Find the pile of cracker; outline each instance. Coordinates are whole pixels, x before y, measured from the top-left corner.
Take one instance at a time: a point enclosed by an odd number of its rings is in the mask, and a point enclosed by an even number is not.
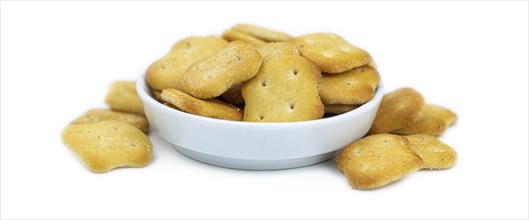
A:
[[[202,116],[227,120],[258,122],[291,122],[320,119],[326,114],[340,114],[353,110],[371,100],[380,82],[380,76],[370,55],[366,51],[351,44],[336,34],[326,33],[316,33],[293,37],[285,33],[251,25],[239,24],[224,32],[222,36],[190,37],[178,41],[165,56],[156,61],[147,69],[146,80],[153,94],[161,103],[178,110]],[[421,93],[411,88],[403,88],[384,95],[373,124],[366,136],[352,143],[341,150],[336,158],[337,167],[344,173],[350,185],[358,189],[373,189],[387,185],[421,169],[432,170],[448,169],[455,165],[457,158],[455,150],[437,138],[458,119],[456,114],[447,108],[426,103]],[[148,125],[141,102],[136,92],[134,82],[120,81],[112,84],[105,101],[111,109],[96,109],[90,110],[72,122],[63,130],[62,137],[64,143],[89,170],[98,173],[104,172],[120,167],[144,167],[150,162],[152,155],[152,145],[147,135]]]
[[[325,113],[338,114],[352,110],[372,99],[380,80],[379,74],[369,53],[362,49],[354,46],[338,35],[329,33],[316,33],[293,37],[285,33],[246,24],[238,24],[227,30],[221,36],[191,37],[178,41],[165,56],[154,62],[147,70],[146,79],[147,83],[158,100],[166,105],[188,113],[219,119],[255,122],[290,122],[320,119]]]
[[[365,137],[350,144],[339,153],[336,159],[337,166],[346,176],[349,184],[354,188],[361,189],[375,189],[389,184],[419,170],[441,170],[453,167],[457,160],[457,154],[454,149],[437,138],[445,132],[447,128],[456,122],[457,116],[453,111],[440,106],[425,103],[424,97],[417,91],[411,88],[402,88],[384,95],[372,126],[368,133]]]
[[[64,143],[73,154],[91,171],[97,173],[102,173],[120,167],[144,167],[151,161],[152,155],[152,144],[147,134],[149,125],[144,115],[143,107],[140,99],[136,91],[135,82],[127,81],[118,81],[111,84],[105,100],[110,109],[92,109],[86,112],[70,123],[62,132],[62,139]]]

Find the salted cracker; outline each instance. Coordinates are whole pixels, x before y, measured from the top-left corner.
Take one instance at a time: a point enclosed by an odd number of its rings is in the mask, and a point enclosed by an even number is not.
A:
[[[102,173],[120,167],[144,167],[151,161],[152,155],[152,144],[148,136],[138,129],[128,124],[116,121],[103,121],[94,123],[73,124],[66,127],[62,133],[62,140],[69,150],[76,155],[79,160],[91,171],[97,173]]]
[[[146,133],[149,125],[147,119],[142,115],[128,113],[120,112],[104,109],[91,109],[83,114],[69,124],[75,124],[94,123],[102,121],[117,121],[129,124],[139,129],[143,132]]]
[[[228,120],[241,121],[243,116],[242,115],[242,110],[237,107],[221,101],[214,99],[202,100],[196,98],[181,91],[174,89],[166,89],[162,91],[161,98],[166,102],[185,112],[206,117]]]
[[[177,88],[180,80],[188,67],[195,62],[204,58],[205,57],[210,55],[227,44],[227,41],[219,37],[211,36],[207,37],[191,37],[180,40],[173,46],[167,54],[149,66],[146,75],[146,80],[149,86],[154,89],[160,91],[167,88]]]
[[[358,105],[364,104],[373,98],[377,87],[380,81],[380,76],[376,69],[369,66],[362,66],[340,74],[323,74],[318,86],[319,93],[324,104]]]
[[[244,120],[256,122],[288,122],[318,119],[322,117],[324,112],[324,107],[318,95],[317,84],[321,76],[317,66],[302,56],[286,55],[273,58],[265,62],[257,75],[242,86],[242,94],[246,103],[244,111]]]
[[[144,115],[143,105],[140,99],[136,90],[136,83],[133,81],[116,81],[111,84],[105,99],[105,103],[113,110]]]
[[[252,46],[246,43],[239,41],[235,41],[229,43],[218,51],[191,65],[185,72],[180,82],[180,90],[197,98],[204,99],[208,99],[220,96],[230,88],[248,80],[256,75],[262,63],[262,59],[258,51]]]
[[[364,50],[354,46],[338,35],[329,33],[316,33],[299,36],[290,41],[299,48],[301,55],[316,63],[322,72],[333,74],[334,73],[341,73],[352,69],[358,67],[366,65],[370,63],[371,59],[370,55]]]
[[[379,134],[365,137],[352,143],[343,149],[338,155],[336,159],[337,167],[343,172],[347,179],[349,184],[354,188],[361,189],[372,189],[384,186],[402,178],[420,169],[422,165],[422,160],[410,147],[410,142],[405,138],[401,136],[389,134]]]

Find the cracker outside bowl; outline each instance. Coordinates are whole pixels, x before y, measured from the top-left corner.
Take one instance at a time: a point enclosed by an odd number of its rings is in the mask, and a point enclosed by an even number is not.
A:
[[[144,75],[137,80],[137,91],[143,103],[145,114],[151,126],[151,130],[167,141],[177,150],[186,156],[201,162],[221,167],[250,170],[271,170],[284,169],[307,166],[319,163],[335,157],[339,150],[365,135],[371,126],[383,96],[383,84],[380,83],[372,100],[352,111],[331,117],[316,120],[297,122],[272,123],[231,121],[209,118],[182,112],[166,106],[156,100],[146,85]]]

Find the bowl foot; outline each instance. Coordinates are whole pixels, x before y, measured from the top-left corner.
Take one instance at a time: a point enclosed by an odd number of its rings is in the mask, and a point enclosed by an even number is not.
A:
[[[234,169],[249,170],[275,170],[295,168],[313,165],[327,160],[332,158],[336,156],[337,151],[333,151],[328,153],[307,157],[299,158],[276,160],[255,160],[232,158],[220,157],[202,153],[194,151],[172,144],[171,144],[174,148],[182,154],[192,159],[208,164],[221,167]]]

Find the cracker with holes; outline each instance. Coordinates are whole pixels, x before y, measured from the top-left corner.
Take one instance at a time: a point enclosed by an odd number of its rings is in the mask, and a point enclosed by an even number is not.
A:
[[[391,132],[411,125],[415,123],[424,107],[424,97],[418,92],[411,88],[402,88],[385,95],[382,100],[372,126],[368,134],[390,133]]]
[[[358,67],[366,65],[370,63],[371,59],[370,55],[364,50],[354,46],[336,34],[324,33],[317,33],[304,35],[294,38],[291,42],[295,44],[299,48],[301,55],[316,63],[322,72],[333,74],[334,73],[341,73],[352,69]]]
[[[321,99],[324,104],[358,105],[364,104],[373,98],[376,89],[380,80],[380,76],[376,69],[369,66],[362,66],[340,74],[324,74],[319,82],[318,88]]]
[[[356,141],[349,145],[340,152],[336,158],[337,167],[343,172],[347,179],[349,184],[354,188],[361,189],[372,189],[387,185],[408,175],[420,169],[422,165],[423,161],[410,147],[410,142],[405,138],[401,136],[389,134],[379,134],[366,137]]]
[[[109,110],[103,109],[93,109],[86,112],[82,115],[69,124],[75,124],[94,123],[102,121],[117,121],[125,123],[133,126],[139,129],[146,134],[148,127],[148,122],[146,118],[142,115],[126,113]]]
[[[272,43],[267,43],[257,47],[257,49],[262,57],[264,61],[268,60],[275,57],[286,55],[300,55],[298,48],[293,43],[287,42],[270,42]]]
[[[105,99],[105,103],[113,109],[113,110],[125,112],[139,114],[143,115],[144,111],[142,103],[137,93],[136,89],[136,85],[134,81],[116,81],[110,85],[108,92]]]
[[[342,114],[353,110],[361,106],[362,105],[350,105],[332,104],[326,104],[325,103],[324,108],[325,113],[334,114]]]
[[[65,144],[90,171],[97,173],[106,172],[115,168],[122,167],[144,167],[150,162],[152,155],[152,145],[150,139],[140,130],[128,124],[115,121],[100,121],[102,122],[69,125],[62,131],[62,139]]]
[[[446,169],[450,168],[454,166],[457,160],[457,154],[455,150],[435,137],[430,135],[425,135],[420,134],[416,135],[411,135],[405,136],[409,141],[411,145],[410,146],[413,151],[422,158],[423,162],[421,169]]]
[[[180,83],[180,90],[197,98],[206,99],[213,98],[221,95],[232,87],[250,79],[256,75],[262,63],[262,59],[258,51],[252,46],[246,43],[239,41],[235,41],[228,44],[211,55],[193,64],[185,72]]]
[[[321,76],[317,66],[302,56],[284,55],[264,62],[258,74],[242,86],[242,94],[246,103],[244,113],[244,120],[255,122],[288,122],[318,119],[322,117],[324,112],[324,107],[319,98],[317,87],[317,83]]]
[[[227,41],[218,37],[211,36],[209,37],[192,37],[186,38],[176,43],[165,56],[155,62],[147,68],[146,80],[150,87],[160,91],[167,88],[178,88],[178,84],[186,69],[195,62],[205,57],[210,55],[227,44]]]
[[[226,40],[230,42],[235,41],[242,41],[246,43],[250,44],[254,46],[259,46],[264,44],[266,43],[262,40],[255,37],[239,31],[233,30],[227,30],[222,33],[222,37]]]
[[[457,120],[457,115],[452,111],[446,108],[439,106],[426,104],[424,108],[416,122],[409,126],[394,131],[391,133],[407,135],[414,134],[426,134],[436,136],[440,135],[451,125]]]
[[[261,56],[264,62],[271,59],[275,57],[286,55],[299,55],[299,51],[295,45],[289,42],[270,42],[272,43],[267,43],[257,47],[257,49]],[[232,104],[239,105],[244,104],[245,102],[242,96],[241,89],[242,83],[231,88],[221,96],[228,102]]]
[[[267,42],[275,42],[288,41],[292,39],[293,38],[289,35],[285,33],[253,25],[245,24],[236,24],[232,29],[249,35]]]
[[[193,114],[207,117],[220,119],[237,121],[241,121],[243,116],[241,109],[237,107],[221,101],[214,99],[202,100],[196,98],[181,91],[174,89],[166,89],[162,91],[161,98],[166,102],[185,112]]]

